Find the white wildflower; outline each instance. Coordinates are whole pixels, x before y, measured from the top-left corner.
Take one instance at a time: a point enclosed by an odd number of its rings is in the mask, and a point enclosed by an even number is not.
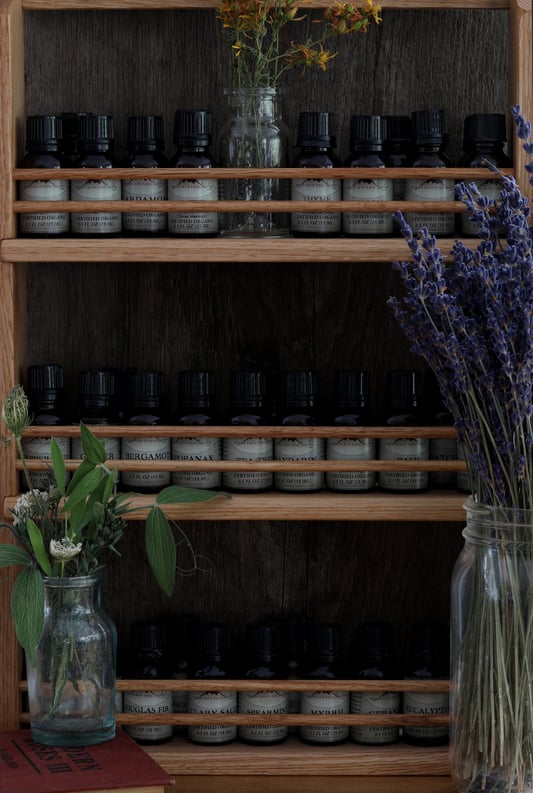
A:
[[[73,543],[69,538],[63,538],[60,540],[56,540],[52,539],[50,542],[50,548],[49,548],[51,556],[55,559],[63,561],[69,561],[80,553],[82,548],[82,543]]]
[[[25,525],[28,518],[34,519],[39,517],[47,511],[49,496],[48,492],[35,489],[21,495],[17,500],[13,508],[13,523],[15,528],[19,525]]]

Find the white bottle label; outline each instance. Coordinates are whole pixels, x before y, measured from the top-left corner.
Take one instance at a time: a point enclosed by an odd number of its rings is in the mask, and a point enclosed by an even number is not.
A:
[[[380,439],[379,448],[379,460],[429,460],[429,440],[425,438],[412,438],[390,439]],[[428,471],[419,472],[413,471],[384,471],[379,473],[379,483],[381,487],[393,490],[416,490],[425,489],[428,484]]]
[[[128,201],[162,201],[167,199],[167,180],[152,177],[151,179],[131,179],[122,181],[122,199]],[[144,212],[123,213],[122,223],[124,230],[154,233],[164,231],[167,225],[166,214],[162,212]]]
[[[328,438],[326,445],[326,458],[330,460],[342,461],[367,460],[375,460],[376,448],[376,440],[372,438]],[[371,489],[376,485],[376,472],[335,472],[326,472],[326,484],[330,489],[350,491],[367,490]]]
[[[25,459],[50,460],[50,471],[31,471],[31,477],[33,488],[41,490],[47,490],[53,475],[51,460],[51,438],[39,438],[22,439],[22,446]],[[70,438],[60,437],[55,438],[55,439],[65,459],[69,459],[71,452]],[[67,482],[71,475],[67,473]]]
[[[189,704],[188,709],[190,714],[212,714],[216,715],[237,713],[237,693],[232,691],[191,691],[189,695]],[[237,736],[237,725],[203,724],[201,725],[193,725],[188,728],[188,735],[189,739],[198,743],[213,744],[225,743],[234,740]]]
[[[349,713],[349,692],[328,692],[317,690],[313,691],[302,692],[301,703],[301,710],[302,714],[332,715]],[[303,739],[318,743],[336,743],[347,739],[349,735],[349,727],[334,725],[301,725],[300,734]]]
[[[99,437],[99,440],[104,443],[106,455],[108,460],[120,460],[120,438],[116,437],[111,437],[107,438]],[[81,438],[75,436],[72,440],[72,458],[81,460],[84,457],[82,447]]]
[[[457,442],[455,438],[430,439],[430,460],[449,461],[457,459]],[[441,487],[454,487],[456,482],[456,472],[431,472],[429,478],[430,484]]]
[[[102,178],[97,180],[71,180],[70,195],[72,201],[88,201],[121,200],[121,184],[120,180]],[[122,227],[121,212],[92,212],[90,213],[72,213],[71,220],[71,226],[74,233],[86,234],[119,233]]]
[[[404,692],[403,699],[403,710],[404,714],[423,715],[445,715],[449,714],[449,695],[445,692],[440,693],[410,692]],[[409,725],[404,725],[404,734],[409,737],[421,739],[435,739],[447,737],[449,731],[448,724],[440,725],[419,726]]]
[[[182,201],[218,201],[218,181],[214,179],[173,179],[168,181],[168,190],[169,200]],[[170,233],[184,235],[218,234],[218,213],[199,212],[197,213],[168,213],[168,228]]]
[[[146,461],[171,460],[171,445],[170,438],[160,437],[128,437],[121,438],[121,451],[122,459],[127,460]],[[169,471],[122,471],[121,478],[123,485],[134,488],[162,488],[170,484],[171,476]]]
[[[69,184],[67,180],[35,180],[27,182],[20,182],[19,195],[21,201],[44,201],[49,202],[69,200]],[[44,235],[65,233],[69,231],[69,215],[65,212],[58,213],[29,213],[20,215],[20,229],[22,233]]]
[[[170,691],[154,691],[125,691],[123,699],[124,713],[147,714],[172,714],[172,697]],[[150,741],[156,742],[168,739],[172,736],[172,726],[164,724],[150,724],[146,725],[126,724],[125,730],[129,736],[135,740]]]
[[[295,201],[340,201],[342,192],[341,180],[337,179],[324,177],[325,178],[312,178],[293,179],[291,183],[291,199]],[[341,229],[341,213],[313,213],[297,212],[291,214],[291,227],[293,231],[311,233],[338,233]]]
[[[413,201],[455,201],[454,181],[450,179],[434,178],[407,180],[406,200]],[[453,233],[455,226],[455,213],[422,213],[410,212],[405,214],[407,221],[415,231],[426,226],[430,232],[437,235]]]
[[[390,201],[393,197],[393,188],[392,181],[388,179],[348,179],[343,182],[343,199],[347,201]],[[343,231],[348,234],[374,235],[378,236],[391,234],[393,229],[392,212],[378,213],[356,213],[348,212],[343,214]]]
[[[245,437],[229,437],[224,439],[223,448],[223,459],[230,461],[271,461],[273,457],[273,441],[269,438]],[[246,490],[265,490],[273,485],[273,472],[248,472],[224,472],[223,477],[224,486]]]
[[[276,438],[275,443],[275,459],[282,461],[303,461],[324,460],[325,439],[319,438],[303,438]],[[277,489],[285,491],[302,492],[321,489],[324,484],[324,473],[320,471],[309,471],[297,472],[275,472],[275,485]]]
[[[286,714],[288,710],[288,697],[286,691],[276,691],[261,690],[257,691],[243,691],[238,694],[238,707],[239,713],[260,715],[269,714]],[[288,728],[284,725],[241,725],[239,729],[239,736],[246,740],[262,742],[276,742],[284,739],[288,734]]]
[[[355,714],[395,714],[401,712],[401,697],[399,692],[352,692],[350,699],[350,711]],[[399,728],[394,726],[378,726],[352,725],[350,735],[356,741],[366,744],[386,744],[396,741],[399,735]]]
[[[221,439],[216,437],[181,437],[172,439],[172,459],[187,461],[215,461],[221,459]],[[219,487],[221,483],[221,473],[217,471],[179,471],[172,474],[172,483],[179,486],[203,489],[210,489]]]

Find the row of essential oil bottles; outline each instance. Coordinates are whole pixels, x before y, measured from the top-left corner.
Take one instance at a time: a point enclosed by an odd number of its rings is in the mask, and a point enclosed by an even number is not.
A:
[[[372,691],[320,690],[320,680],[448,680],[446,631],[436,623],[419,623],[413,629],[409,657],[404,669],[400,669],[394,654],[392,625],[385,622],[369,622],[358,625],[354,651],[347,654],[344,646],[342,625],[337,623],[307,622],[297,617],[247,624],[243,648],[235,649],[229,628],[223,623],[206,623],[184,616],[175,618],[171,629],[178,639],[168,643],[169,624],[162,621],[136,623],[132,628],[125,675],[130,678],[154,680],[154,689],[147,691],[124,691],[120,706],[125,713],[190,714],[213,715],[213,722],[173,729],[171,724],[129,724],[124,728],[132,738],[143,744],[166,742],[175,734],[185,734],[191,742],[218,746],[238,739],[247,744],[266,745],[281,743],[291,734],[297,734],[307,744],[336,745],[351,739],[360,744],[379,745],[393,743],[402,737],[409,743],[428,746],[447,743],[449,725],[370,725],[314,724],[295,727],[284,724],[219,724],[217,717],[238,713],[250,715],[310,714],[331,716],[347,714],[366,714],[447,715],[449,711],[449,692],[407,691]],[[206,690],[157,690],[157,679],[206,679]],[[230,679],[258,680],[257,689],[240,691],[227,689],[212,691],[208,681]],[[274,690],[268,687],[268,680],[311,680],[309,691]]]
[[[208,371],[185,370],[178,374],[178,408],[172,416],[165,417],[162,408],[162,373],[155,371],[128,371],[125,406],[116,406],[116,378],[111,370],[89,370],[82,373],[80,405],[75,420],[90,425],[156,426],[163,424],[192,427],[213,425],[244,426],[367,426],[371,424],[368,407],[368,372],[345,370],[337,372],[335,406],[324,416],[317,406],[317,374],[311,371],[295,370],[281,374],[277,407],[273,407],[267,375],[261,371],[235,371],[231,377],[231,407],[226,417],[217,416],[215,405],[215,375]],[[342,462],[373,460],[455,460],[459,453],[456,438],[433,439],[418,437],[390,438],[306,437],[233,436],[224,438],[213,436],[164,437],[155,435],[103,437],[108,459],[143,461],[164,460],[197,461],[310,461],[331,460]],[[143,493],[155,492],[171,484],[196,488],[258,493],[274,488],[278,491],[308,493],[326,488],[340,492],[366,492],[378,486],[385,491],[416,492],[432,487],[456,487],[468,491],[468,482],[464,474],[459,481],[455,472],[398,471],[328,471],[146,471],[121,471],[121,486]],[[439,423],[452,423],[448,415],[437,411],[429,421],[421,406],[420,374],[413,370],[393,370],[386,374],[388,413],[383,423],[389,426],[413,427]],[[35,424],[51,426],[75,422],[62,412],[63,370],[60,365],[31,365],[28,370],[28,395]],[[50,437],[23,438],[23,450],[27,459],[50,459]],[[81,459],[82,452],[79,438],[57,437],[57,441],[66,458]],[[49,471],[33,473],[34,486],[46,489]]]
[[[130,168],[197,168],[203,171],[217,165],[209,150],[212,138],[210,113],[206,110],[176,110],[174,122],[175,154],[168,160],[164,153],[163,117],[159,116],[133,116],[128,118],[127,142],[128,156],[120,163],[113,154],[114,140],[113,119],[110,115],[72,114],[68,120],[56,115],[29,116],[26,120],[26,152],[20,166],[24,168],[112,168],[120,165]],[[353,115],[350,126],[350,154],[344,161],[345,167],[370,168],[403,167],[445,168],[453,165],[447,152],[448,134],[444,110],[419,110],[408,116]],[[20,231],[23,235],[58,236],[70,233],[79,236],[133,235],[172,235],[188,237],[208,237],[224,233],[224,216],[216,212],[141,212],[58,212],[24,213],[20,215]],[[33,180],[20,182],[19,199],[30,201],[91,201],[114,200],[141,201],[217,201],[220,195],[217,179],[162,179],[155,177],[148,179],[115,179]],[[439,176],[434,179],[342,179],[325,177],[320,179],[291,179],[291,199],[301,201],[455,201],[455,181]],[[295,236],[322,237],[343,235],[370,237],[388,236],[396,232],[391,212],[292,212],[289,231]],[[485,167],[488,161],[501,168],[512,165],[504,151],[507,121],[502,113],[476,114],[464,118],[463,155],[458,164],[464,167]],[[301,112],[296,141],[300,151],[292,163],[293,167],[330,169],[342,165],[336,154],[335,115],[329,112]],[[439,236],[455,233],[456,213],[407,213],[405,218],[415,230],[424,226]],[[476,182],[481,193],[497,200],[501,187],[496,178]],[[476,237],[478,229],[466,214],[461,214],[461,233]],[[71,131],[74,119],[79,129]],[[225,197],[221,180],[220,197]]]

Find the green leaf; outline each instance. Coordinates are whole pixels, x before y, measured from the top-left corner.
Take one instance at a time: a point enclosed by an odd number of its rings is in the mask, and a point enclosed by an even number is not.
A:
[[[75,489],[71,490],[67,498],[64,503],[61,511],[64,512],[72,511],[77,505],[85,501],[88,496],[93,493],[101,482],[105,472],[100,468],[93,468],[90,472],[85,475],[78,483]]]
[[[87,460],[83,460],[78,467],[75,472],[71,479],[66,491],[67,496],[71,494],[77,487],[80,481],[89,473],[94,470],[95,466],[91,463],[90,464]]]
[[[214,492],[213,491],[182,487],[171,485],[161,490],[157,495],[155,500],[156,504],[187,503],[205,501],[225,494]]]
[[[63,496],[65,494],[66,472],[65,460],[62,452],[55,438],[51,437],[51,453],[54,475],[58,489]]]
[[[2,544],[0,547],[0,568],[15,565],[21,565],[30,566],[33,560],[27,552],[22,548],[18,546],[9,544]]]
[[[145,527],[145,544],[148,560],[158,583],[162,590],[170,597],[173,591],[176,572],[176,547],[174,537],[167,517],[159,507],[154,505],[149,511]]]
[[[12,591],[11,602],[12,613],[18,640],[26,652],[30,663],[34,665],[36,651],[41,635],[44,622],[44,583],[41,575],[35,567],[28,567],[18,575]]]
[[[101,465],[106,461],[107,457],[105,449],[105,443],[101,441],[89,430],[87,426],[80,422],[80,428],[81,440],[84,457],[89,462],[94,465]]]
[[[29,538],[38,563],[47,576],[51,576],[51,565],[46,551],[44,545],[43,537],[40,529],[34,521],[30,517],[27,520],[27,527]]]

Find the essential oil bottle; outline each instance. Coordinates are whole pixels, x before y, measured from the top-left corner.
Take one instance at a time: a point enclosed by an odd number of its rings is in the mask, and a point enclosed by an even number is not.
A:
[[[61,152],[69,164],[74,163],[81,153],[80,138],[80,119],[85,116],[91,115],[91,113],[86,111],[66,111],[61,114],[62,125]]]
[[[127,127],[127,144],[128,154],[123,167],[134,169],[145,168],[155,169],[167,167],[168,161],[164,154],[164,133],[162,116],[156,115],[129,116]],[[167,180],[160,178],[155,174],[150,178],[134,178],[122,180],[122,199],[126,201],[147,201],[154,202],[167,200]],[[143,211],[137,212],[124,212],[122,219],[123,230],[130,235],[140,235],[147,236],[164,234],[167,227],[167,215],[163,212]]]
[[[80,376],[78,421],[88,425],[113,425],[118,423],[118,417],[115,411],[115,376],[113,371],[101,369],[83,371]],[[120,459],[120,437],[102,437],[98,439],[104,443],[107,459],[111,461]],[[71,442],[73,459],[82,459],[81,437],[74,437]]]
[[[448,632],[442,625],[431,623],[421,623],[414,627],[407,670],[404,678],[411,680],[447,680],[449,676],[447,638]],[[405,691],[403,695],[403,714],[420,714],[448,716],[449,712],[449,694],[447,690],[442,692]],[[449,733],[448,724],[421,726],[405,724],[403,730],[404,737],[407,742],[422,746],[434,746],[448,743]]]
[[[168,643],[169,675],[172,680],[186,680],[190,678],[193,672],[194,665],[193,656],[193,634],[198,621],[196,617],[190,614],[178,614],[174,616],[169,616],[165,621]],[[172,712],[176,714],[184,714],[188,712],[189,691],[185,689],[174,689],[172,693]],[[184,735],[188,732],[186,725],[173,725],[173,735]]]
[[[339,166],[340,162],[335,153],[336,141],[334,126],[335,121],[333,112],[306,112],[300,113],[298,125],[297,144],[300,148],[300,152],[295,159],[293,165],[298,168],[316,168],[331,169]],[[291,213],[291,231],[294,236],[311,237],[323,237],[338,236],[341,230],[341,212],[320,212],[320,213],[300,211]],[[301,177],[291,180],[291,200],[296,201],[340,201],[342,197],[341,179],[328,177],[325,172],[320,178]]]
[[[27,117],[25,125],[26,131],[26,150],[20,168],[61,169],[69,165],[61,151],[62,127],[62,118],[55,115],[33,115]],[[25,236],[60,237],[68,233],[70,228],[69,214],[64,212],[44,213],[22,213],[19,217],[19,225],[20,233]],[[34,201],[53,202],[69,200],[69,181],[64,179],[34,179],[19,182],[19,197],[21,201]]]

